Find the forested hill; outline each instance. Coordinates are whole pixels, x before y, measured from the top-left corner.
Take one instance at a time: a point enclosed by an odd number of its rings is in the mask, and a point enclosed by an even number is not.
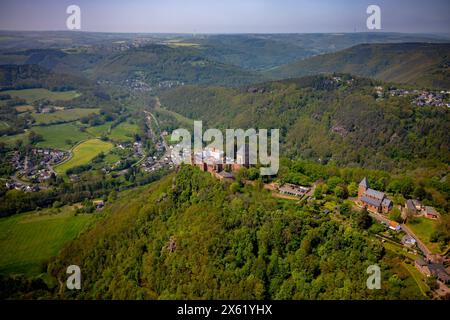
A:
[[[205,58],[202,52],[198,49],[187,47],[178,47],[174,48],[164,45],[153,45],[155,44],[139,48],[131,49],[123,53],[119,53],[109,56],[100,63],[96,65],[90,73],[98,79],[104,79],[110,81],[122,81],[135,78],[152,84],[156,84],[167,80],[190,84],[238,85],[251,83],[260,80],[260,76],[249,71],[245,71],[238,67],[221,63]]]
[[[180,171],[145,189],[124,194],[105,210],[107,218],[65,248],[49,266],[49,271],[65,284],[67,265],[75,264],[81,267],[83,275],[82,290],[69,291],[63,285],[60,290],[55,290],[56,297],[83,299],[377,299],[421,299],[420,293],[411,282],[400,280],[392,271],[393,265],[385,259],[381,242],[367,239],[359,228],[346,227],[320,211],[295,204],[280,204],[265,190],[250,187],[232,188],[194,167],[183,166]],[[367,267],[375,262],[383,265],[383,279],[394,279],[384,282],[382,290],[366,290]]]
[[[270,77],[278,79],[300,77],[300,76],[323,73],[342,72],[389,81],[423,87],[430,87],[450,89],[450,43],[443,44],[421,43],[399,43],[397,44],[361,44],[348,49],[333,53],[316,56],[273,69],[266,73]]]
[[[379,83],[370,80],[343,75],[341,81],[334,81],[332,77],[324,76],[311,76],[298,79],[267,83],[239,89],[185,86],[162,94],[160,98],[162,106],[192,119],[202,120],[206,126],[226,128],[280,128],[282,143],[280,151],[285,155],[302,157],[323,163],[332,160],[341,165],[356,165],[365,167],[386,169],[403,168],[408,165],[415,167],[424,166],[431,163],[448,163],[450,158],[450,121],[450,110],[445,107],[419,107],[411,103],[411,97],[392,97],[388,95],[383,99],[376,98],[375,88]]]
[[[38,65],[29,64],[19,65],[10,64],[12,65],[0,65],[0,86],[3,89],[13,88],[12,89],[43,87],[53,90],[70,90],[82,87],[91,87],[96,84],[84,78],[83,78],[72,75],[56,73],[52,72],[45,68]]]
[[[242,85],[260,81],[261,75],[251,71],[245,70],[239,67],[218,62],[206,57],[203,51],[193,47],[185,46],[173,47],[161,44],[149,44],[140,47],[119,51],[104,51],[100,48],[63,50],[64,49],[43,49],[25,50],[14,52],[0,52],[0,65],[36,65],[57,74],[67,74],[86,78],[91,80],[133,88],[144,86],[154,88],[178,86],[184,84],[229,85]]]

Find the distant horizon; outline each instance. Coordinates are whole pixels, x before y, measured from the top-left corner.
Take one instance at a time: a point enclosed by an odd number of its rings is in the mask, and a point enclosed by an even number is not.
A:
[[[425,2],[418,0],[398,0],[394,1],[382,0],[371,1],[363,0],[344,0],[340,1],[320,0],[313,2],[305,0],[235,0],[219,1],[197,0],[130,0],[126,2],[115,0],[98,0],[94,1],[82,0],[3,0],[0,4],[0,29],[11,31],[66,31],[66,21],[69,15],[65,10],[71,5],[78,5],[81,10],[81,32],[112,33],[185,34],[299,34],[322,33],[350,33],[373,32],[427,34],[450,34],[450,2],[446,0],[432,0]],[[369,15],[366,11],[370,4],[378,5],[381,10],[381,30],[369,30],[365,24]]]
[[[386,31],[367,31],[345,32],[218,32],[214,33],[202,32],[195,33],[183,32],[132,32],[110,31],[99,31],[77,30],[58,29],[50,30],[24,30],[4,29],[0,29],[0,32],[8,32],[29,33],[33,32],[37,33],[54,32],[77,33],[92,33],[115,34],[140,34],[149,35],[153,34],[160,35],[193,35],[191,36],[200,35],[276,35],[291,34],[289,35],[298,34],[325,34],[329,35],[352,34],[368,34],[372,35],[377,34],[390,34],[413,35],[441,35],[450,36],[450,32],[408,32]]]

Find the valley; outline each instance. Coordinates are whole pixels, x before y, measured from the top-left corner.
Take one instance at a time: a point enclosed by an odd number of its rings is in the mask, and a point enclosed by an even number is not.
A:
[[[450,273],[450,171],[450,88],[448,67],[449,39],[444,35],[383,33],[190,35],[65,32],[0,32],[0,59],[0,293],[1,299],[296,299],[414,300],[443,299],[450,296],[447,278]],[[261,164],[213,165],[204,161],[194,166],[175,163],[171,133],[180,127],[192,131],[194,120],[202,121],[204,128],[280,129],[280,167],[276,175],[261,176]],[[83,271],[83,291],[70,291],[64,286],[67,266],[76,263]],[[382,267],[382,289],[366,290],[367,267],[376,264]],[[204,150],[209,156],[220,155],[220,150]]]

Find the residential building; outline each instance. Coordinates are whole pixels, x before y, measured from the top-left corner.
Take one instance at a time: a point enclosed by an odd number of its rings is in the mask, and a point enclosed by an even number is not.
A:
[[[400,224],[395,221],[389,221],[389,229],[396,231],[400,231],[401,228]]]
[[[417,211],[421,211],[423,208],[423,207],[420,201],[416,200],[412,200],[412,202],[415,207]]]
[[[104,201],[102,200],[95,200],[94,199],[93,204],[96,208],[96,209],[100,209],[104,207]]]
[[[230,181],[234,180],[234,176],[233,173],[225,171],[220,171],[222,172],[215,173],[215,176],[220,180],[226,181]]]
[[[412,237],[408,235],[406,235],[402,238],[401,243],[404,245],[409,247],[413,247],[416,243],[416,240]]]
[[[441,216],[439,214],[433,207],[429,206],[425,206],[424,209],[424,216],[430,219],[437,219]]]
[[[429,264],[429,269],[431,273],[431,275],[435,276],[436,278],[446,284],[450,283],[450,276],[446,271],[443,265],[444,264]]]
[[[417,210],[415,205],[414,204],[413,200],[409,199],[408,199],[405,204],[405,209],[406,211],[408,216],[412,216],[416,215],[418,211]]]

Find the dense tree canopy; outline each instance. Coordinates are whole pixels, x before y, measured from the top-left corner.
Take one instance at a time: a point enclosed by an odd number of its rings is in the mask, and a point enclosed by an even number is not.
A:
[[[68,264],[80,265],[83,275],[83,290],[77,293],[63,290],[62,295],[67,298],[158,299],[213,299],[324,299],[421,298],[416,289],[399,278],[396,283],[384,281],[383,290],[366,290],[366,267],[377,262],[383,269],[383,278],[389,279],[394,274],[380,243],[368,240],[359,230],[341,225],[313,208],[278,202],[268,194],[247,186],[236,192],[228,191],[227,185],[220,182],[192,167],[182,167],[179,172],[140,192],[124,193],[108,211],[109,217],[64,249],[60,256],[50,264],[49,271],[63,282],[66,277],[65,269]]]

